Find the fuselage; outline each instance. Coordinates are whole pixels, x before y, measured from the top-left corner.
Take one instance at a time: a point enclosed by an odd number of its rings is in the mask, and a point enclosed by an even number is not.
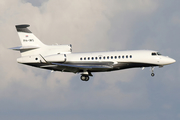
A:
[[[145,67],[162,66],[174,63],[176,61],[175,60],[166,56],[164,56],[160,54],[156,51],[146,50],[133,50],[129,51],[116,51],[110,52],[112,51],[106,52],[99,52],[79,53],[75,53],[61,54],[51,55],[52,60],[48,62],[55,63],[62,63],[68,65],[90,66],[110,66],[112,67],[100,68],[91,68],[87,69],[87,71],[94,72],[101,72],[117,70],[132,68],[139,67]],[[38,60],[28,61],[23,61],[20,59],[18,59],[18,62],[21,63],[37,67],[46,68],[44,69],[49,69],[57,71],[72,72],[72,68],[70,68],[71,70],[70,70],[66,67],[63,66],[59,67],[60,66],[56,67],[44,67],[42,66],[46,66],[47,63],[42,63],[40,59]],[[78,71],[78,72],[82,72],[85,70],[80,70],[82,71]],[[45,56],[45,60],[47,58],[49,58]]]
[[[95,68],[90,70],[92,72],[97,72],[104,71],[109,70],[107,71],[124,69],[138,67],[162,66],[174,63],[175,61],[174,59],[164,56],[160,55],[158,52],[149,50],[133,50],[131,51],[123,51],[105,52],[101,52],[83,53],[75,53],[67,54],[65,63],[68,64],[90,65],[102,65],[113,66],[112,68],[108,68],[100,69]]]

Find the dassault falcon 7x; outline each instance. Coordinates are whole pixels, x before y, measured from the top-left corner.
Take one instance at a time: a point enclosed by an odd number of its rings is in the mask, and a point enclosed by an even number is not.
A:
[[[140,50],[124,51],[102,52],[77,53],[73,53],[72,50],[72,46],[70,45],[53,45],[51,46],[43,44],[27,27],[31,26],[29,25],[24,24],[22,25],[17,25],[15,26],[17,30],[22,46],[18,47],[10,48],[14,50],[20,51],[21,55],[21,57],[17,59],[17,62],[23,64],[50,70],[57,71],[65,72],[80,73],[82,77],[80,77],[82,81],[87,81],[89,80],[89,76],[93,76],[91,72],[103,72],[119,70],[131,68],[135,68],[140,67],[142,68],[147,67],[151,67],[151,72],[152,70],[151,76],[155,75],[153,71],[155,66],[163,67],[165,65],[171,64],[177,61],[175,61],[175,60],[166,56],[162,56],[159,52],[150,50]]]

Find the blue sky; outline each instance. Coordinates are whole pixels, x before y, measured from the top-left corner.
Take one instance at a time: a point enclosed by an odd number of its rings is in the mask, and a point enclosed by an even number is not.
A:
[[[180,74],[179,54],[180,24],[180,9],[179,7],[180,1],[176,0],[130,0],[126,1],[122,0],[47,0],[2,0],[0,6],[0,58],[1,62],[0,77],[0,119],[12,120],[16,119],[21,120],[29,120],[33,119],[38,120],[45,120],[54,119],[67,120],[76,119],[81,120],[102,119],[107,120],[111,119],[118,120],[120,119],[125,120],[167,120],[171,119],[176,120],[180,120],[180,80],[179,82]],[[19,53],[6,49],[20,45],[20,42],[14,26],[22,23],[30,24],[31,31],[43,42],[47,44],[73,44],[73,52],[103,51],[118,50],[129,50],[144,49],[157,50],[163,54],[176,59],[176,63],[162,68],[155,68],[155,77],[152,78],[150,68],[141,69],[141,68],[102,73],[94,73],[94,77],[87,82],[82,82],[77,74],[56,72],[52,73],[49,71],[18,64],[16,60],[20,55]]]

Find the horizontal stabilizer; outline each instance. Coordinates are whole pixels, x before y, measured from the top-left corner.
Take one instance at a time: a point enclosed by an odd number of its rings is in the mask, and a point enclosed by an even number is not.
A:
[[[18,51],[23,50],[30,50],[40,48],[36,46],[18,46],[20,47],[16,47],[10,48],[10,49]]]
[[[111,66],[99,65],[83,65],[85,66],[81,65],[77,65],[67,64],[56,63],[52,63],[52,64],[60,66],[69,67],[83,69],[94,69],[92,68],[102,69],[113,68]]]

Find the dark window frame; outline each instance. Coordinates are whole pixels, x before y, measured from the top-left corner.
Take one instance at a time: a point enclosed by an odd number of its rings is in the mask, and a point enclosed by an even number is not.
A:
[[[154,56],[158,55],[154,52],[150,55]]]

